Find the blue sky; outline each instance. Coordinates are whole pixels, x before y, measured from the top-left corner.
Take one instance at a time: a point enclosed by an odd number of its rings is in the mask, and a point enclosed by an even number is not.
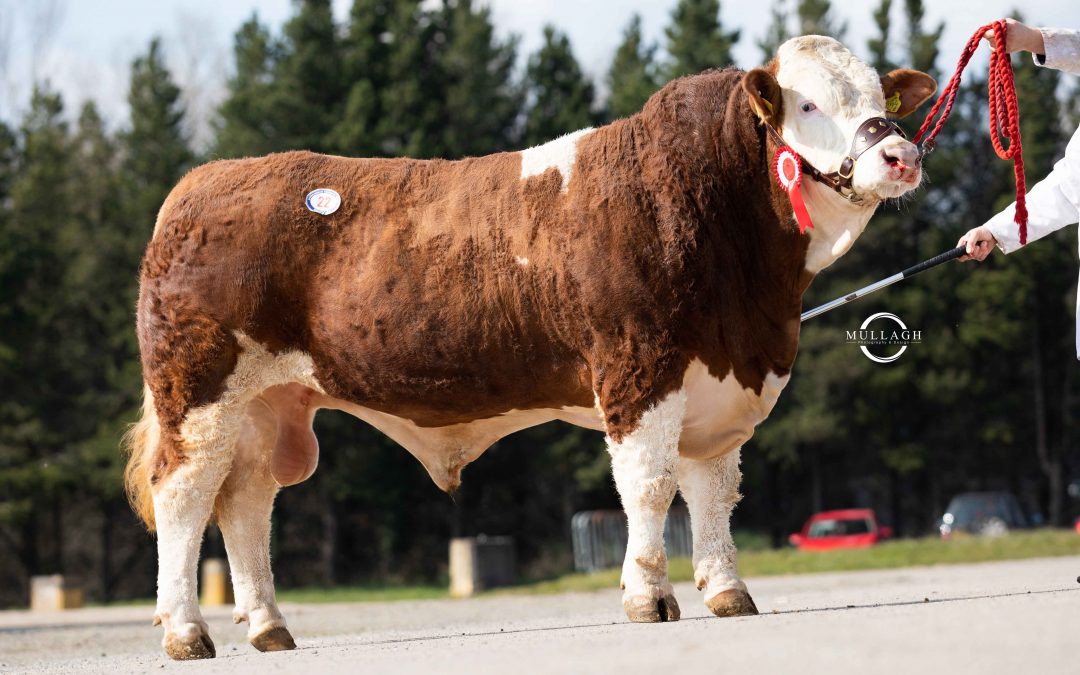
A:
[[[256,11],[263,22],[277,28],[292,13],[290,0],[0,0],[0,116],[9,119],[23,108],[32,81],[47,77],[64,95],[70,109],[86,98],[95,99],[112,124],[122,124],[126,115],[125,95],[129,63],[154,35],[162,36],[171,67],[185,90],[192,112],[192,130],[204,138],[207,118],[221,95],[228,67],[232,34],[240,23]],[[659,42],[675,0],[487,0],[501,35],[519,34],[521,61],[538,46],[542,25],[549,22],[568,33],[576,54],[587,73],[601,80],[630,15],[640,12],[648,38]],[[1027,21],[1041,25],[1080,27],[1080,2],[1067,0],[958,0],[927,2],[928,26],[946,20],[941,69],[950,72],[967,37],[980,25],[1006,14],[1020,3]],[[739,27],[744,33],[734,52],[739,66],[757,66],[762,57],[756,43],[768,23],[771,0],[723,0],[721,18],[728,27]],[[834,12],[849,24],[845,42],[858,54],[866,55],[865,41],[874,31],[870,14],[876,2],[834,2]],[[898,52],[902,47],[902,0],[895,0],[893,10]],[[344,19],[352,0],[335,0],[335,12]]]

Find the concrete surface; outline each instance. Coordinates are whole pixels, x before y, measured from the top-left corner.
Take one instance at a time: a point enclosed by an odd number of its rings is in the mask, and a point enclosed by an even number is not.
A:
[[[685,584],[675,587],[684,617],[678,623],[645,625],[625,622],[617,590],[544,596],[498,596],[479,599],[282,606],[300,648],[288,653],[260,654],[244,642],[244,626],[234,626],[225,607],[206,611],[219,658],[207,662],[169,662],[160,651],[160,630],[150,627],[151,607],[89,609],[51,614],[0,611],[0,672],[65,673],[226,673],[230,675],[285,673],[513,673],[800,673],[859,674],[914,673],[1080,673],[1080,556],[968,565],[748,579],[749,588],[763,615],[721,620],[708,615],[696,590]]]

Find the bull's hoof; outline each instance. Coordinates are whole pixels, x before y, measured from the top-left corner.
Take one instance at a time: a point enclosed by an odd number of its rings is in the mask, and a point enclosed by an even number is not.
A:
[[[166,635],[164,645],[167,655],[174,660],[192,660],[214,658],[216,654],[215,646],[209,636],[204,633],[199,634],[186,638],[173,634]]]
[[[625,612],[630,622],[645,623],[652,623],[674,621],[678,621],[681,615],[678,604],[674,596],[669,593],[660,598],[649,595],[636,595],[625,598],[623,602]]]
[[[737,589],[731,589],[722,592],[706,600],[706,605],[715,616],[722,617],[757,615],[758,610],[750,595],[745,591]]]
[[[296,648],[295,642],[288,630],[284,627],[275,627],[250,639],[250,644],[260,651],[265,652],[292,650]]]

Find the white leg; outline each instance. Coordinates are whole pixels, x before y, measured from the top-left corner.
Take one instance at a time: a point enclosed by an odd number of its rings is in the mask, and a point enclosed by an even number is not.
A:
[[[197,571],[201,541],[217,495],[231,463],[236,439],[236,418],[228,415],[225,406],[211,405],[190,412],[179,433],[185,459],[152,489],[157,535],[159,564],[157,606],[154,623],[164,624],[163,646],[171,658],[183,660],[214,657],[215,650],[198,606]]]
[[[613,476],[628,520],[628,544],[622,572],[623,604],[630,621],[645,622],[677,620],[680,614],[667,574],[667,562],[663,537],[665,518],[677,488],[675,476],[678,458],[678,445],[686,398],[681,390],[673,393],[643,415],[637,429],[617,443],[608,438],[608,450],[612,457]]]
[[[738,491],[741,478],[739,466],[741,450],[737,449],[720,457],[704,460],[679,458],[678,477],[680,490],[689,508],[693,539],[693,560],[695,579],[698,589],[705,589],[705,603],[717,616],[734,616],[758,613],[756,608],[737,572],[736,548],[731,536],[730,521],[732,510],[741,498]]]
[[[218,523],[225,540],[236,602],[233,619],[237,623],[249,621],[248,641],[261,651],[275,651],[295,648],[295,643],[277,606],[269,550],[272,507],[279,488],[270,471],[270,460],[273,447],[275,419],[263,403],[254,402],[249,409],[253,413],[244,423],[234,462],[221,492],[218,514]]]

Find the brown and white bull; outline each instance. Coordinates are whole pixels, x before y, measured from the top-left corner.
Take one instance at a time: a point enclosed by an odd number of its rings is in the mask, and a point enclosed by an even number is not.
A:
[[[196,571],[202,530],[215,517],[225,538],[236,595],[235,620],[249,622],[249,641],[261,651],[295,647],[276,602],[268,550],[272,504],[279,488],[309,478],[319,457],[311,420],[320,407],[346,411],[381,430],[415,455],[443,491],[458,487],[462,469],[500,437],[533,425],[557,419],[606,432],[615,481],[630,524],[622,580],[624,609],[631,621],[674,621],[680,614],[668,580],[662,534],[665,515],[677,489],[690,507],[696,582],[712,612],[721,617],[757,613],[738,572],[728,519],[740,496],[739,450],[776,403],[796,357],[802,294],[816,274],[849,249],[881,201],[908,193],[922,180],[916,148],[897,134],[886,136],[858,159],[846,196],[808,179],[803,188],[815,227],[802,236],[769,165],[777,146],[768,126],[822,173],[838,170],[864,120],[909,112],[934,93],[934,81],[919,71],[899,70],[881,78],[833,39],[810,36],[787,41],[766,69],[711,71],[672,82],[651,98],[639,114],[531,149],[462,160],[353,159],[298,152],[210,163],[188,173],[165,200],[142,264],[137,323],[145,385],[144,416],[131,433],[127,485],[138,512],[157,533],[159,565],[156,621],[164,625],[164,648],[175,659],[211,657],[215,652],[196,600]],[[339,192],[341,207],[325,216],[305,208],[305,195],[317,187]]]

